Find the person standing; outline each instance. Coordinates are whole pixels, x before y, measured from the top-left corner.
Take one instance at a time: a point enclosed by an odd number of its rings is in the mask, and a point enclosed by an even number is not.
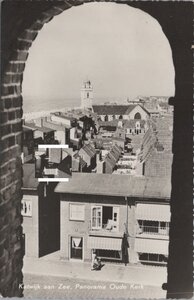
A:
[[[124,233],[122,241],[122,253],[123,261],[125,265],[126,266],[129,261],[128,252],[129,245],[127,235],[128,234]]]
[[[91,270],[95,269],[92,267],[94,267],[94,263],[96,259],[96,251],[94,248],[92,251],[92,257],[91,266]]]

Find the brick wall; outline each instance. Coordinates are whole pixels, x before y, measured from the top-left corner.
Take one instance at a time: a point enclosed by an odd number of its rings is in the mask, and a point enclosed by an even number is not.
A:
[[[73,5],[78,5],[91,0],[83,1],[25,1],[21,0],[11,1],[5,0],[2,5],[1,16],[1,54],[1,81],[0,126],[1,141],[0,145],[1,179],[0,193],[1,197],[0,212],[0,291],[3,296],[22,296],[22,292],[18,287],[18,283],[22,281],[22,250],[21,235],[22,231],[20,210],[22,175],[20,154],[21,150],[21,133],[22,127],[21,123],[22,111],[22,79],[29,48],[44,24],[50,21],[52,17],[59,14]],[[192,82],[192,63],[193,59],[191,47],[193,38],[192,26],[193,12],[193,2],[137,1],[126,1],[130,6],[138,8],[150,14],[159,22],[171,45],[176,74],[175,79],[176,91],[174,105],[174,115],[173,150],[174,156],[172,174],[172,190],[171,207],[172,215],[170,235],[170,251],[168,269],[168,290],[167,297],[182,298],[192,297],[193,284],[192,275],[192,208],[193,204],[192,199],[192,101],[193,97]],[[117,3],[125,3],[121,0],[118,0]]]

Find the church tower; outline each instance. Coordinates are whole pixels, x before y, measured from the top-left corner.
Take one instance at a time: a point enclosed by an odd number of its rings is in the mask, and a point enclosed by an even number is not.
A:
[[[81,90],[81,108],[84,109],[92,109],[93,93],[93,88],[90,81],[85,81],[87,82],[84,82],[82,87]]]

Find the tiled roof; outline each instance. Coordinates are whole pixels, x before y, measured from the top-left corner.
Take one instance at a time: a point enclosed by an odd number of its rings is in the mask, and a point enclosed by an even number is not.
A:
[[[85,152],[91,157],[93,157],[96,153],[95,148],[90,145],[91,144],[87,144],[83,146],[80,150],[80,152],[84,151]]]
[[[106,174],[82,173],[73,173],[71,180],[66,183],[59,183],[56,188],[55,191],[59,193],[76,194],[98,195],[117,196],[125,196],[146,199],[144,198],[169,199],[170,197],[171,189],[171,185],[170,180],[165,178],[145,177],[137,177],[128,175]]]
[[[149,112],[146,108],[139,104],[134,104],[134,105],[129,105],[128,110],[126,112],[127,116],[133,109],[134,107],[138,106],[142,107],[140,108],[143,109],[148,115],[149,113]],[[133,106],[133,108],[131,107]]]
[[[130,120],[122,120],[123,124],[123,127],[126,128],[135,128],[136,123],[138,122],[140,123],[140,127],[143,128],[146,122],[144,121],[146,120],[138,120],[132,119]]]
[[[162,151],[167,152],[171,152],[172,150],[172,127],[173,121],[172,117],[163,117],[158,119],[154,122],[151,122],[149,128],[145,134],[143,140],[141,150],[141,159],[144,161],[154,154],[155,151],[162,152]]]
[[[123,115],[128,114],[137,106],[135,105],[93,105],[93,111],[99,115]]]
[[[38,186],[38,180],[39,179],[35,178],[35,166],[36,165],[27,163],[23,165],[23,188],[34,189],[36,189]]]
[[[106,156],[104,161],[110,165],[114,168],[116,164],[116,163],[118,160],[122,150],[119,146],[115,145]]]
[[[106,121],[100,121],[99,119],[98,124],[100,126],[106,126],[117,127],[118,126],[118,122],[123,120],[114,119],[116,120]]]

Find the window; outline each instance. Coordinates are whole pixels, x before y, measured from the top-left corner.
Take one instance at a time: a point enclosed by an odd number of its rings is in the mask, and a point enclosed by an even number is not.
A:
[[[147,220],[138,220],[139,228],[139,233],[155,234],[168,235],[169,233],[169,222],[150,221]]]
[[[32,202],[31,200],[27,200],[23,199],[21,203],[21,212],[22,216],[25,216],[32,217]]]
[[[122,260],[122,252],[120,251],[113,250],[109,250],[97,249],[96,251],[97,257],[99,257],[105,260]]]
[[[91,224],[92,229],[102,229],[112,231],[116,231],[118,230],[119,220],[119,207],[105,206],[96,206],[92,207],[92,219]]]
[[[92,210],[92,228],[94,229],[98,229],[102,228],[102,207],[100,206],[95,206],[97,207],[93,207]]]
[[[139,256],[139,260],[142,262],[147,263],[151,262],[150,263],[166,264],[167,262],[167,256],[166,256],[162,254],[145,253],[140,253]]]
[[[84,221],[85,217],[85,205],[83,204],[70,204],[69,209],[70,207],[70,220],[80,221]]]
[[[134,119],[141,119],[141,114],[138,112],[137,112],[134,117]]]

